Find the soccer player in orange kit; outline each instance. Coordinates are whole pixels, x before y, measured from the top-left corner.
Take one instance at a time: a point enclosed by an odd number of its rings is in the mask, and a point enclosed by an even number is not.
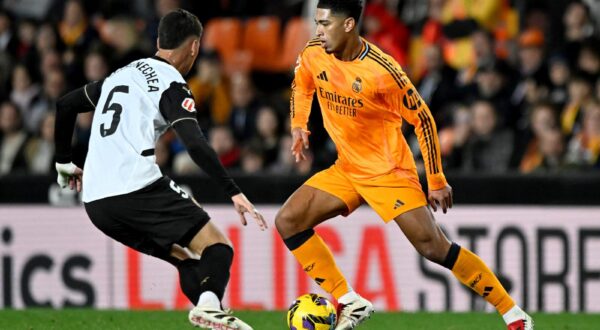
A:
[[[510,330],[533,330],[533,320],[514,302],[493,273],[479,257],[467,249],[449,241],[436,223],[428,205],[436,212],[440,206],[444,213],[452,206],[452,191],[443,174],[435,122],[427,106],[398,64],[389,56],[359,36],[358,22],[362,11],[361,0],[319,0],[316,13],[316,37],[309,42],[298,58],[291,101],[291,126],[293,141],[292,152],[298,162],[305,158],[303,152],[309,145],[307,125],[313,94],[317,95],[325,127],[337,147],[338,158],[333,166],[314,175],[292,194],[276,216],[276,226],[285,243],[310,277],[338,300],[339,321],[335,330],[353,329],[373,312],[372,304],[353,291],[337,266],[329,249],[313,229],[318,224],[337,215],[348,215],[365,201],[387,222],[395,221],[418,252],[426,258],[451,270],[457,279],[471,288],[494,306],[503,317]],[[413,156],[402,134],[401,127],[403,118],[414,126],[425,164],[429,191],[427,199],[420,185]]]

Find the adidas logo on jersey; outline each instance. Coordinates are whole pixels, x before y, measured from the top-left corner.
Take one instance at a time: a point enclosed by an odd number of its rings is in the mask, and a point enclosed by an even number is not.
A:
[[[317,79],[321,80],[328,81],[328,77],[327,76],[326,71],[322,71],[317,77]]]
[[[194,112],[196,111],[195,107],[195,103],[193,99],[189,97],[183,100],[181,105],[183,109],[189,112]]]
[[[394,206],[394,210],[395,210],[404,205],[404,204],[401,200],[397,199],[395,202]]]

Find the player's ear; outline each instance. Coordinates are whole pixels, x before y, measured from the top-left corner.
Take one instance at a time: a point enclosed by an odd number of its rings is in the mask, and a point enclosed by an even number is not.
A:
[[[199,39],[194,38],[190,43],[190,53],[192,57],[196,55],[197,54],[199,50],[199,46],[200,44]]]
[[[356,22],[353,17],[349,17],[344,20],[344,28],[345,32],[350,32],[355,27],[356,23]]]

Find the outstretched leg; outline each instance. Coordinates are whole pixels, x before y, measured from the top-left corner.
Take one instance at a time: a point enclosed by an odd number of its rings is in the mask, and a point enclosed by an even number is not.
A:
[[[337,266],[330,250],[318,234],[314,232],[313,227],[326,220],[349,211],[346,202],[329,193],[309,186],[303,185],[288,199],[276,217],[276,226],[286,245],[299,262],[307,274],[326,291],[333,295],[339,303],[338,308],[339,320],[335,330],[352,329],[372,314],[373,310],[372,304],[354,292]],[[360,201],[356,196],[355,201],[357,207]]]
[[[193,255],[200,256],[200,259],[188,258],[177,263],[182,291],[196,307],[189,312],[189,320],[193,325],[210,329],[214,328],[225,329],[251,330],[252,328],[244,322],[224,311],[221,304],[230,275],[230,268],[232,263],[234,252],[229,240],[209,221],[194,237],[189,243],[188,248]],[[172,255],[181,257],[181,251],[173,248]]]
[[[313,229],[317,225],[326,220],[341,214],[347,211],[347,206],[342,200],[328,193],[309,186],[303,185],[290,196],[278,213],[275,219],[275,225],[285,244],[296,258],[308,275],[326,291],[330,293],[337,299],[350,291],[348,283],[337,266],[330,250],[321,238]]]
[[[530,318],[516,304],[487,265],[476,255],[467,249],[449,241],[436,223],[432,214],[427,207],[421,207],[404,213],[394,219],[411,243],[422,256],[451,270],[455,277],[462,283],[469,287],[497,309],[512,330],[511,324],[518,322],[523,322],[522,330],[534,329]]]

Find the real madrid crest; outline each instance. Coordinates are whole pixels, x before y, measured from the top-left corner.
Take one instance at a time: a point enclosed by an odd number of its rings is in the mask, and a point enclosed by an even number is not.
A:
[[[362,90],[362,86],[361,79],[358,77],[356,77],[356,79],[352,84],[352,90],[356,93],[360,93]]]

